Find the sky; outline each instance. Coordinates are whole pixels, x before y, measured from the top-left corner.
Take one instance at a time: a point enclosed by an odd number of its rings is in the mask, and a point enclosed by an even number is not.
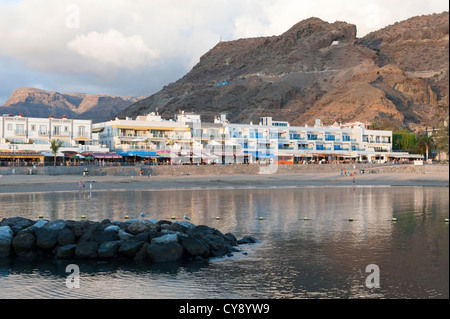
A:
[[[368,33],[414,16],[449,11],[448,0],[316,0],[142,0],[0,0],[0,105],[2,105],[17,87],[31,87],[64,93],[109,94],[123,96],[148,96],[161,90],[164,86],[181,78],[199,62],[200,57],[214,47],[220,40],[227,41],[251,37],[280,35],[299,21],[312,17],[317,17],[328,22],[343,21],[357,25],[357,37],[362,37]]]

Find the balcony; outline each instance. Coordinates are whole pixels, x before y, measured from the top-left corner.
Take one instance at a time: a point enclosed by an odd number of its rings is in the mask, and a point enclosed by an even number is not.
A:
[[[57,131],[52,133],[52,137],[71,138],[69,137],[71,137],[71,133],[69,132],[65,132]]]

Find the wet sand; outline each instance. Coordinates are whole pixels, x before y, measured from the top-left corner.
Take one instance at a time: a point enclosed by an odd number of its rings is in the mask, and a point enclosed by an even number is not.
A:
[[[310,174],[285,174],[263,175],[193,176],[132,176],[106,176],[84,177],[69,175],[50,176],[40,175],[10,175],[0,176],[0,193],[54,192],[63,191],[78,191],[80,180],[85,184],[84,190],[90,189],[89,181],[95,181],[92,185],[92,191],[113,190],[153,189],[157,190],[195,188],[243,188],[266,187],[353,187],[353,176],[342,176],[338,173],[312,173]],[[449,186],[449,174],[436,174],[401,173],[387,174],[381,173],[379,174],[355,175],[356,187],[383,186]]]

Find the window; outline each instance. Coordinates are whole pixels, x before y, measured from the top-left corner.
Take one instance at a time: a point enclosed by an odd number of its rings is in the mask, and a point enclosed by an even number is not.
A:
[[[54,126],[54,129],[53,134],[56,135],[60,135],[61,131],[60,130],[60,126]]]
[[[16,134],[20,135],[24,135],[25,131],[24,133],[24,125],[22,124],[17,124],[16,127]]]
[[[10,131],[12,131],[12,124],[8,124],[7,126],[7,130]]]
[[[36,131],[36,125],[31,125],[31,131]]]
[[[46,133],[47,129],[46,125],[40,125],[39,130],[39,134],[43,135],[47,135]]]

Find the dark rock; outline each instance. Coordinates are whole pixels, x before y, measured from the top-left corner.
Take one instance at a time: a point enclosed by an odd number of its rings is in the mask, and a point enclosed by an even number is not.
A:
[[[151,234],[159,234],[156,231],[154,232],[145,232],[137,234],[133,237],[133,240],[139,241],[150,242],[151,239],[150,238],[154,236]]]
[[[221,236],[210,234],[208,234],[203,237],[206,241],[210,248],[210,250],[213,256],[218,257],[226,254],[230,252],[231,252],[231,245]]]
[[[121,241],[119,240],[115,240],[117,241],[104,242],[99,246],[98,251],[98,256],[102,258],[109,258],[113,257],[117,254]]]
[[[120,253],[128,257],[129,257],[133,258],[140,249],[144,243],[144,241],[137,241],[133,239],[132,240],[128,240],[121,243],[119,247],[119,253]]]
[[[0,226],[0,257],[7,257],[10,255],[11,251],[11,244],[14,237],[14,232],[11,230],[10,226]]]
[[[101,222],[101,224],[105,226],[105,227],[111,224],[111,223],[110,219],[103,219]]]
[[[237,241],[236,237],[231,233],[226,233],[224,236],[224,237],[232,246],[236,246],[238,244]]]
[[[16,234],[21,230],[25,228],[29,227],[35,223],[32,220],[21,217],[10,217],[12,218],[7,218],[3,219],[0,223],[0,226],[9,226],[14,233],[15,234]]]
[[[58,229],[48,228],[44,226],[44,227],[40,228],[35,231],[37,241],[36,242],[37,247],[38,247],[45,250],[50,250],[54,248],[58,243],[58,234],[60,229]]]
[[[167,220],[161,220],[159,221],[155,224],[161,226],[165,224],[169,225],[173,223],[172,222]]]
[[[188,229],[188,228],[178,223],[172,223],[172,224],[165,226],[164,229],[176,232],[183,232],[183,233],[187,231]]]
[[[253,237],[249,236],[245,236],[247,237],[244,237],[240,240],[237,241],[238,244],[249,244],[258,243],[259,241]]]
[[[75,244],[69,244],[67,245],[61,246],[57,248],[56,253],[56,255],[57,257],[62,259],[67,258],[71,258],[73,257],[75,252],[76,246]]]
[[[140,261],[144,260],[148,258],[147,249],[147,248],[149,244],[148,242],[144,242],[142,246],[139,251],[135,254],[134,260],[139,261]]]
[[[216,229],[210,227],[205,225],[199,225],[194,228],[187,231],[188,234],[194,234],[192,235],[198,234],[203,235],[210,234],[214,234],[216,230]]]
[[[181,239],[181,244],[191,256],[194,256],[209,257],[210,253],[209,248],[208,250],[208,245],[206,242],[201,240],[202,239],[191,237],[187,237],[189,238],[185,238]]]
[[[100,244],[104,242],[120,240],[117,232],[109,231],[95,231],[92,235],[89,240],[92,241],[94,241]]]
[[[125,231],[133,235],[144,232],[148,232],[157,231],[157,227],[154,223],[147,220],[135,220],[128,224]]]
[[[7,257],[14,255],[23,258],[47,257],[88,259],[99,258],[133,258],[140,261],[149,260],[156,262],[165,262],[178,261],[185,257],[197,260],[203,260],[212,256],[217,257],[240,251],[233,247],[240,243],[254,243],[258,242],[254,237],[245,237],[238,242],[232,233],[223,234],[219,230],[204,225],[196,226],[190,223],[185,223],[161,221],[160,225],[146,220],[132,220],[123,222],[104,220],[100,223],[91,221],[67,221],[59,220],[51,221],[39,220],[35,222],[20,218],[2,220],[3,226],[0,226],[0,257]],[[13,231],[11,227],[16,227],[17,233]]]
[[[81,242],[90,241],[95,232],[100,228],[100,224],[98,223],[91,223],[91,224],[87,226],[84,230],[83,234],[81,236],[78,241]]]
[[[85,241],[77,244],[75,250],[75,256],[82,259],[92,259],[97,257],[98,255],[97,250],[98,252],[98,244],[94,242],[89,242]]]
[[[68,228],[64,228],[58,232],[58,243],[61,247],[62,246],[73,244],[76,242],[75,233],[74,235],[73,231]]]
[[[152,244],[148,245],[146,250],[149,257],[152,261],[157,262],[171,262],[180,260],[183,256],[183,250],[184,252],[183,246],[178,243],[174,242],[170,242],[166,244]]]
[[[16,255],[20,256],[24,256],[29,255],[30,252],[35,249],[36,245],[36,238],[33,234],[25,232],[16,235],[12,241],[13,248]]]
[[[96,230],[99,225],[99,223],[91,221],[83,220],[79,221],[67,221],[66,223],[66,227],[67,227],[73,231],[75,235],[77,241],[79,241],[85,233],[89,233],[88,234],[82,241],[86,241],[86,237],[87,237],[91,236],[94,231]]]
[[[30,234],[35,234],[35,231],[40,228],[41,228],[46,224],[49,222],[46,220],[38,220],[30,226],[25,228],[24,228],[18,232],[18,234],[23,232],[32,233]]]

